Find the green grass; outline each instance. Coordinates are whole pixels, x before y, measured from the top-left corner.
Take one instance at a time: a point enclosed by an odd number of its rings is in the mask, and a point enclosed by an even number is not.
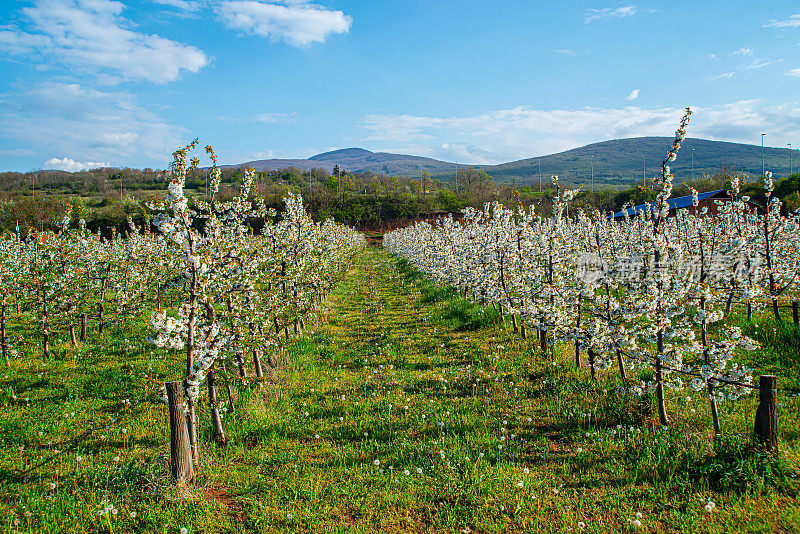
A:
[[[433,285],[406,264],[377,249],[369,249],[328,300],[324,319],[286,347],[273,383],[238,385],[234,412],[226,412],[223,421],[229,441],[222,449],[212,445],[206,404],[201,405],[202,463],[189,495],[179,495],[168,481],[167,412],[154,393],[156,382],[181,376],[182,355],[157,351],[145,342],[147,327],[144,320],[121,331],[112,331],[77,349],[56,342],[51,361],[43,361],[32,337],[0,378],[0,531],[16,532],[224,532],[567,532],[585,524],[584,532],[796,532],[800,527],[795,479],[800,412],[797,398],[780,395],[781,455],[777,460],[752,449],[750,441],[756,398],[719,405],[726,438],[714,442],[704,395],[668,392],[671,428],[658,429],[652,398],[622,394],[613,372],[592,383],[585,369],[573,369],[570,350],[559,350],[555,357],[539,353],[534,340],[521,340],[493,309],[459,299],[454,290]],[[765,330],[766,319],[757,319],[764,349],[749,356],[758,367],[778,371],[788,384],[796,382],[797,334]],[[110,503],[119,513],[97,515]],[[717,505],[711,514],[703,509],[710,499]],[[640,512],[641,528],[632,525]]]

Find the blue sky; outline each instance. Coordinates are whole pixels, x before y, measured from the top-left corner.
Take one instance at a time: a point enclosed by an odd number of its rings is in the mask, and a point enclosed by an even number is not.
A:
[[[3,0],[0,9],[0,170],[75,169],[103,165],[165,168],[174,149],[195,137],[216,148],[224,164],[271,157],[305,157],[331,149],[356,146],[372,150],[410,153],[465,163],[498,163],[563,150],[610,138],[673,134],[684,106],[696,109],[689,136],[758,144],[763,131],[768,145],[800,148],[800,6],[797,1],[653,2],[377,0],[125,0]]]

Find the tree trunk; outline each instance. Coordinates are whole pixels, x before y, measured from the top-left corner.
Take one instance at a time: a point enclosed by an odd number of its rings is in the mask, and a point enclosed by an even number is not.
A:
[[[760,375],[759,391],[760,401],[756,413],[754,428],[756,438],[758,442],[771,452],[777,452],[777,378],[773,375]]]
[[[184,405],[183,382],[178,381],[165,383],[169,409],[170,429],[170,462],[172,479],[178,486],[185,487],[193,477],[193,465],[186,416],[186,411]]]
[[[596,371],[595,366],[596,354],[595,350],[591,347],[589,347],[587,352],[588,356],[590,372],[592,380],[596,382]]]
[[[49,317],[46,299],[43,304],[44,327],[43,330],[43,349],[44,357],[48,359],[50,358],[50,348],[49,344],[50,334],[50,330]]]
[[[101,282],[101,290],[99,302],[98,307],[98,333],[102,334],[104,329],[104,313],[105,309],[104,305],[104,301],[106,289],[106,280],[104,277]]]
[[[617,359],[620,372],[621,379],[625,384],[627,381],[627,376],[625,367],[624,363],[623,354],[621,350],[617,350]]]
[[[4,294],[2,303],[0,306],[0,346],[2,349],[2,355],[7,367],[11,367],[10,362],[9,353],[7,345],[6,327],[7,317],[7,302],[6,297]]]
[[[218,445],[225,445],[226,439],[222,425],[218,405],[214,367],[213,362],[207,376],[207,383],[209,394],[209,399],[211,414],[214,436],[214,438]]]
[[[231,413],[234,413],[235,409],[235,404],[234,406],[232,391],[230,385],[230,380],[229,382],[226,366],[224,360],[221,361],[222,369],[224,374],[226,391],[227,393],[229,407],[228,408]]]
[[[81,320],[80,341],[82,342],[86,342],[87,330],[87,317],[86,313],[82,313],[84,314],[81,314]]]
[[[262,379],[264,376],[260,358],[260,352],[257,348],[253,352],[253,356],[255,369],[257,378]]]
[[[74,324],[70,323],[69,328],[69,332],[70,336],[71,344],[73,347],[77,346],[77,342],[75,328]]]

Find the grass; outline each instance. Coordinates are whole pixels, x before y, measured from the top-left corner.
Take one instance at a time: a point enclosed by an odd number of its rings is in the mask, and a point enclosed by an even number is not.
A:
[[[167,411],[153,392],[157,381],[180,376],[181,356],[156,350],[146,343],[146,321],[94,338],[78,349],[56,342],[51,360],[43,361],[35,345],[20,345],[21,356],[0,378],[0,524],[6,532],[216,532],[567,532],[769,532],[800,531],[795,476],[799,422],[798,399],[780,394],[781,457],[775,459],[751,449],[750,436],[756,401],[751,398],[719,405],[726,437],[714,443],[704,395],[668,392],[669,429],[657,427],[653,399],[622,394],[613,372],[592,383],[585,369],[573,369],[569,350],[543,356],[531,340],[522,340],[489,308],[460,299],[452,289],[435,286],[404,263],[377,249],[369,249],[327,301],[326,318],[286,346],[274,382],[242,384],[223,422],[230,442],[222,449],[211,444],[209,417],[204,404],[199,417],[203,431],[202,465],[189,495],[179,495],[168,481]],[[758,319],[764,348],[749,359],[796,383],[797,334],[764,328],[768,319]],[[717,505],[710,514],[704,508],[710,499]]]

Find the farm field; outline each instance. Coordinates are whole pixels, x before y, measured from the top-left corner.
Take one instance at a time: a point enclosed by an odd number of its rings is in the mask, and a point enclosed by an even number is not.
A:
[[[156,385],[182,372],[181,359],[154,352],[146,316],[95,336],[73,349],[65,338],[53,342],[50,359],[44,359],[26,323],[11,325],[11,334],[30,340],[0,377],[0,525],[7,532],[620,532],[794,532],[800,530],[795,479],[800,422],[797,398],[780,391],[778,416],[781,453],[777,460],[762,453],[748,454],[757,396],[718,404],[724,433],[712,455],[713,435],[704,392],[667,393],[670,427],[659,427],[653,395],[631,396],[619,390],[615,373],[600,373],[594,383],[585,369],[574,369],[572,348],[559,344],[554,356],[542,354],[533,340],[524,340],[490,307],[461,300],[453,289],[435,285],[402,260],[372,246],[358,255],[348,273],[326,300],[320,318],[289,343],[263,381],[251,380],[222,411],[227,446],[213,445],[207,399],[198,402],[202,468],[187,490],[178,490],[169,480],[169,428],[167,407],[157,399]],[[797,370],[781,356],[797,344],[797,327],[776,327],[764,313],[744,328],[763,345],[748,363],[764,372],[777,372],[782,386],[797,384]]]

